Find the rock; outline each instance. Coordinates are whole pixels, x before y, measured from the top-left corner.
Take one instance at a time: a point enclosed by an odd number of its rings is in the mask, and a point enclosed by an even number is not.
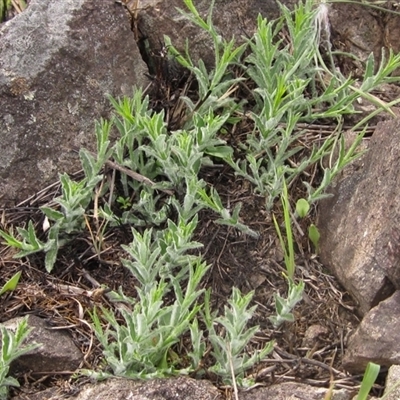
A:
[[[287,383],[276,384],[269,387],[259,388],[246,392],[242,392],[239,398],[242,400],[263,400],[267,399],[280,400],[301,400],[305,399],[310,400],[319,400],[324,399],[329,389],[324,388],[320,388],[313,386],[300,383],[295,383],[289,382]],[[331,397],[326,397],[332,400],[348,400],[352,399],[352,392],[343,389],[338,390],[333,390]]]
[[[123,400],[127,399],[132,400],[221,400],[225,397],[209,382],[204,380],[195,380],[184,376],[176,378],[166,379],[157,379],[144,382],[124,379],[112,379],[94,384],[88,384],[79,389],[81,393],[67,397],[71,400]],[[299,383],[281,383],[269,387],[255,388],[248,391],[239,391],[239,400],[263,400],[267,399],[280,400],[322,400],[329,390]],[[63,397],[61,391],[54,388],[50,388],[44,391],[27,395],[21,394],[12,400],[58,400]],[[329,400],[351,400],[353,393],[343,389],[333,391]]]
[[[146,381],[137,381],[125,379],[112,379],[94,384],[89,384],[79,388],[81,392],[74,396],[67,396],[71,400],[127,400],[173,400],[177,399],[182,400],[221,400],[223,397],[215,387],[210,382],[203,380],[196,380],[182,376],[182,377],[167,379],[158,379]],[[12,398],[16,400],[59,400],[63,394],[53,388],[34,394],[29,394],[29,398],[22,395]]]
[[[386,380],[386,385],[384,393],[385,397],[386,400],[398,400],[400,397],[400,389],[399,385],[400,379],[400,365],[394,365],[389,368],[388,373]]]
[[[137,24],[142,40],[146,40],[149,47],[156,55],[163,45],[163,35],[170,36],[173,45],[180,51],[184,53],[187,39],[190,45],[190,52],[192,59],[196,61],[201,58],[210,67],[214,62],[214,52],[209,35],[194,24],[185,16],[180,13],[176,8],[189,12],[182,0],[141,0]],[[269,19],[274,19],[279,16],[280,10],[277,2],[260,0],[245,1],[241,0],[224,0],[215,2],[212,17],[213,22],[218,32],[228,41],[234,38],[236,43],[240,44],[253,35],[256,29],[257,14],[261,13]],[[202,18],[206,20],[211,2],[203,0],[194,3]],[[281,2],[291,7],[299,2],[296,0],[286,0]],[[132,6],[132,12],[135,12],[135,2],[129,2]]]
[[[341,283],[358,302],[363,315],[380,302],[392,295],[395,290],[400,288],[400,178],[397,167],[400,154],[400,119],[380,123],[372,137],[369,152],[364,156],[362,168],[352,174],[341,179],[330,191],[334,196],[321,202],[318,223],[321,236],[320,245],[321,262],[334,273]]]
[[[109,116],[110,105],[106,95],[132,95],[132,85],[143,85],[147,82],[144,74],[147,69],[142,60],[130,28],[130,22],[127,11],[115,1],[98,2],[93,0],[32,0],[26,11],[0,26],[0,148],[0,202],[4,205],[10,205],[31,195],[56,180],[59,172],[75,172],[81,168],[77,154],[71,146],[95,148],[94,121]]]
[[[349,339],[346,352],[343,361],[344,368],[351,372],[363,373],[369,361],[373,362],[382,366],[389,367],[394,364],[400,364],[399,341],[400,343],[400,291],[396,291],[393,295],[369,311],[364,317],[360,325],[355,332]]]
[[[342,59],[347,65],[343,72],[348,73],[350,69],[358,72],[362,70],[362,64],[368,57],[371,52],[374,54],[376,60],[380,62],[382,55],[382,48],[392,49],[395,54],[399,52],[400,24],[400,16],[388,12],[384,14],[384,26],[382,23],[382,14],[378,12],[372,12],[360,4],[341,3],[337,4],[330,8],[331,34],[331,39],[336,50],[347,52],[356,56],[358,60],[354,58],[350,61],[346,62],[346,56]],[[392,76],[398,76],[398,71],[396,72]]]
[[[141,0],[139,10],[135,1],[127,1],[127,5],[133,15],[137,15],[137,34],[156,55],[163,45],[163,35],[169,36],[174,46],[184,53],[187,39],[190,45],[190,53],[196,62],[201,57],[209,66],[213,64],[214,58],[209,35],[202,31],[179,12],[177,8],[188,11],[182,0]],[[400,16],[388,15],[388,25],[383,27],[379,16],[374,14],[361,5],[338,3],[328,6],[329,30],[327,35],[334,43],[336,48],[356,55],[364,62],[372,51],[379,61],[381,57],[381,49],[390,37],[394,38],[393,45],[395,50],[398,45],[395,39],[398,37]],[[260,0],[220,0],[215,3],[213,11],[213,22],[219,34],[227,40],[234,38],[237,43],[242,43],[255,32],[257,15],[260,14],[270,20],[279,17],[280,10],[277,2]],[[202,18],[206,19],[210,5],[209,1],[201,0],[194,3]],[[285,0],[280,2],[291,9],[298,4],[298,0]],[[354,21],[363,21],[355,25]]]
[[[27,343],[36,343],[41,344],[41,346],[18,358],[12,363],[10,368],[11,374],[22,372],[44,372],[75,371],[79,366],[83,358],[82,354],[73,342],[70,336],[65,332],[61,330],[53,330],[43,319],[33,315],[28,316],[28,327],[33,329],[26,339]],[[22,317],[17,317],[3,323],[2,325],[11,330],[15,330]]]
[[[307,347],[312,348],[316,345],[318,341],[325,340],[327,339],[329,335],[329,331],[327,327],[320,325],[315,324],[308,327],[305,333],[302,344],[303,347]]]

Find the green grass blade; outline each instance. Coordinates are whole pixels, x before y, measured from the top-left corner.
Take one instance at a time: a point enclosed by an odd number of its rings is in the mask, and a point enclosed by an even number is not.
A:
[[[16,287],[19,281],[21,275],[21,271],[19,271],[10,278],[4,285],[1,289],[0,291],[0,295],[1,295],[8,291],[13,291]]]
[[[360,390],[357,396],[356,400],[367,400],[368,396],[369,393],[378,375],[380,370],[380,366],[374,363],[370,362],[369,362],[366,369],[361,385]]]

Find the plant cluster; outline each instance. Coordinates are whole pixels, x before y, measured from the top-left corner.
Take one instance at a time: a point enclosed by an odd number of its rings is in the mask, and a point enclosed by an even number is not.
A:
[[[215,222],[233,227],[247,235],[258,236],[240,218],[241,203],[230,210],[223,202],[217,191],[199,176],[201,169],[217,162],[230,166],[237,175],[249,181],[265,201],[266,210],[271,211],[278,197],[282,198],[285,234],[274,216],[275,225],[285,256],[288,297],[275,296],[277,314],[269,319],[276,326],[293,319],[292,309],[302,297],[304,282],[295,282],[295,263],[288,187],[297,179],[305,179],[304,172],[339,146],[339,155],[323,172],[323,178],[316,188],[306,181],[307,199],[301,199],[296,208],[297,217],[305,217],[311,204],[324,197],[327,186],[340,171],[361,154],[356,151],[364,132],[358,135],[353,145],[346,149],[340,130],[344,116],[355,112],[353,104],[358,97],[372,98],[368,93],[378,85],[396,80],[389,74],[400,66],[400,55],[389,54],[374,72],[373,57],[368,59],[361,84],[356,86],[356,78],[346,78],[332,65],[327,66],[321,53],[321,43],[329,26],[321,21],[321,6],[316,8],[310,0],[298,5],[293,12],[281,5],[282,17],[276,21],[269,21],[259,16],[255,35],[239,47],[221,37],[212,22],[213,1],[206,20],[201,17],[191,0],[183,0],[189,11],[181,13],[210,34],[214,47],[214,69],[208,70],[202,61],[194,63],[187,50],[184,55],[174,48],[169,38],[164,38],[171,55],[196,78],[199,98],[181,97],[186,113],[180,128],[172,132],[167,129],[164,111],[153,112],[148,100],[138,88],[132,98],[110,99],[116,115],[111,121],[101,121],[96,124],[97,153],[82,149],[79,153],[85,177],[77,183],[66,174],[60,176],[62,194],[55,201],[56,207],[41,207],[49,223],[46,241],[39,239],[32,223],[16,232],[0,231],[7,244],[19,249],[18,258],[44,251],[46,270],[51,273],[56,261],[58,250],[82,230],[97,226],[97,232],[92,235],[94,246],[100,256],[105,231],[109,226],[132,225],[132,243],[122,246],[127,256],[120,262],[137,279],[136,298],[128,296],[120,290],[111,294],[119,309],[117,314],[103,307],[92,312],[93,328],[103,348],[106,367],[101,372],[85,371],[99,378],[114,375],[135,378],[157,377],[194,372],[201,374],[212,371],[227,384],[250,385],[245,372],[272,350],[273,342],[248,355],[248,346],[258,327],[247,327],[256,307],[250,305],[253,292],[243,296],[235,287],[222,315],[218,315],[211,310],[209,290],[201,289],[201,281],[210,266],[205,263],[200,252],[201,244],[193,240],[200,210],[211,209],[218,217]],[[299,123],[312,123],[318,120],[334,120],[339,128],[337,132],[312,148],[308,155],[296,160],[302,148],[299,144],[306,131],[297,128]],[[253,128],[241,145],[239,157],[221,133],[248,117]],[[119,171],[118,191],[103,174],[105,164]],[[255,87],[248,103],[233,96],[244,87]],[[175,346],[186,334],[191,336],[191,345],[178,355]],[[317,248],[318,231],[311,225],[310,238]],[[214,364],[206,368],[202,360],[211,351]],[[119,135],[113,142],[110,137],[113,126]],[[279,35],[283,28],[289,32],[283,40]]]

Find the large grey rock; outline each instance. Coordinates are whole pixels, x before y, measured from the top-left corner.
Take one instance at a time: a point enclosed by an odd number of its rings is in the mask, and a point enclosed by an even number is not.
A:
[[[333,390],[328,398],[328,389],[322,388],[300,383],[289,382],[287,383],[276,384],[269,387],[255,389],[247,392],[242,392],[239,398],[242,400],[263,400],[267,399],[280,400],[301,400],[305,399],[310,400],[320,400],[326,398],[333,400],[351,400],[352,396],[351,392],[343,389],[337,390]]]
[[[381,301],[389,297],[395,290],[400,288],[400,176],[398,172],[398,162],[400,155],[400,118],[379,124],[371,140],[369,151],[363,160],[363,165],[356,171],[340,180],[330,191],[334,196],[321,203],[318,225],[321,235],[321,260],[338,278],[341,283],[359,303],[361,314],[365,314]]]
[[[148,45],[156,54],[162,45],[164,34],[171,38],[173,45],[184,52],[188,40],[191,56],[195,61],[201,58],[208,65],[214,65],[214,54],[210,37],[205,31],[201,29],[180,13],[177,8],[187,12],[189,11],[182,0],[140,0],[140,9],[136,12],[134,0],[127,3],[132,5],[131,13],[137,13],[139,17],[137,22],[138,30],[143,38],[148,41]],[[257,15],[260,13],[270,19],[276,19],[280,13],[278,2],[261,0],[220,0],[215,2],[212,20],[219,33],[227,40],[234,38],[236,43],[242,43],[256,32]],[[200,0],[193,2],[203,19],[207,19],[210,6],[210,0]],[[290,7],[298,3],[298,0],[284,0],[283,3]]]
[[[32,0],[27,10],[0,27],[0,149],[0,201],[2,205],[13,203],[35,193],[57,177],[58,172],[74,172],[80,168],[77,155],[72,146],[94,148],[94,121],[109,116],[110,107],[106,95],[132,95],[132,85],[144,85],[146,67],[141,58],[131,30],[130,23],[126,10],[115,1],[77,0]]]
[[[122,379],[111,379],[101,383],[84,385],[77,395],[67,396],[72,400],[123,400],[127,399],[134,400],[221,400],[225,397],[210,382],[203,380],[196,380],[184,377],[167,379],[158,379],[145,382]],[[280,400],[321,400],[327,395],[328,389],[315,387],[299,383],[283,383],[264,388],[257,387],[248,391],[240,391],[239,400],[263,400],[267,399]],[[61,390],[53,388],[33,394],[32,393],[27,397],[23,394],[13,398],[15,400],[58,400],[64,397]],[[341,389],[331,392],[330,400],[351,400],[352,396],[350,391]]]
[[[169,379],[160,379],[145,381],[136,381],[124,379],[110,379],[104,382],[86,385],[80,388],[79,394],[67,397],[68,399],[75,400],[127,400],[173,400],[177,399],[182,400],[221,400],[223,397],[215,387],[210,382],[203,380],[196,380],[185,377],[180,377]],[[22,394],[18,397],[14,397],[15,400],[57,400],[64,398],[60,390],[53,388],[48,390],[29,395],[29,398]]]
[[[396,291],[393,295],[372,309],[364,317],[360,325],[354,334],[350,337],[343,362],[343,366],[351,372],[363,373],[369,361],[388,367],[395,364],[400,365],[400,359],[399,345],[400,339],[400,291]]]
[[[31,314],[28,318],[28,327],[32,329],[26,340],[26,344],[36,343],[41,345],[41,346],[18,358],[11,364],[11,374],[19,372],[44,372],[73,371],[78,368],[83,359],[82,354],[73,342],[70,336],[65,332],[61,330],[52,330],[45,320]],[[14,331],[23,317],[18,317],[7,321],[2,324],[8,329]]]
[[[162,47],[163,35],[167,35],[171,38],[173,45],[183,52],[188,40],[190,52],[194,60],[201,58],[209,65],[213,65],[213,53],[209,36],[193,24],[187,18],[177,11],[177,7],[188,12],[183,0],[141,0],[138,9],[136,0],[127,1],[127,5],[137,20],[137,33],[142,39],[147,41],[150,49],[155,52]],[[383,26],[379,19],[366,7],[361,4],[350,4],[338,3],[328,7],[329,27],[326,37],[334,43],[335,48],[354,54],[363,62],[372,51],[379,61],[381,54],[381,48],[385,43],[394,49],[398,48],[398,43],[400,19],[398,15],[387,15],[387,25]],[[280,13],[278,2],[273,0],[217,0],[213,10],[213,21],[217,30],[225,39],[229,40],[234,37],[237,43],[241,43],[253,35],[256,29],[256,21],[258,13],[270,20],[279,17]],[[193,2],[201,15],[205,20],[209,14],[210,0],[198,0]],[[300,2],[296,0],[284,0],[280,2],[291,9]],[[354,68],[354,59],[345,58],[342,63]]]

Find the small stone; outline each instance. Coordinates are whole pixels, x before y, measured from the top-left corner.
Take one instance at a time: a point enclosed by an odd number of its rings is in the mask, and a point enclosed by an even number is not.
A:
[[[365,315],[361,323],[355,332],[349,339],[348,346],[343,361],[343,365],[349,372],[360,373],[364,372],[368,362],[373,362],[379,365],[389,367],[396,364],[400,364],[400,354],[399,350],[400,336],[400,291],[396,291],[391,297],[382,302],[377,306],[371,309],[369,313]]]
[[[305,333],[305,335],[302,342],[302,346],[304,347],[308,347],[313,348],[317,341],[324,339],[328,336],[329,332],[328,328],[325,327],[321,325],[316,324],[314,325],[309,326]]]
[[[28,328],[33,328],[26,340],[26,344],[31,344],[36,343],[41,345],[41,346],[18,358],[11,364],[11,373],[33,371],[34,372],[42,372],[73,371],[78,368],[83,358],[81,351],[77,348],[72,339],[67,333],[61,330],[53,330],[48,325],[44,319],[33,315],[29,315],[27,320]],[[19,323],[22,321],[23,317],[18,317],[8,320],[2,324],[5,328],[14,331]]]

